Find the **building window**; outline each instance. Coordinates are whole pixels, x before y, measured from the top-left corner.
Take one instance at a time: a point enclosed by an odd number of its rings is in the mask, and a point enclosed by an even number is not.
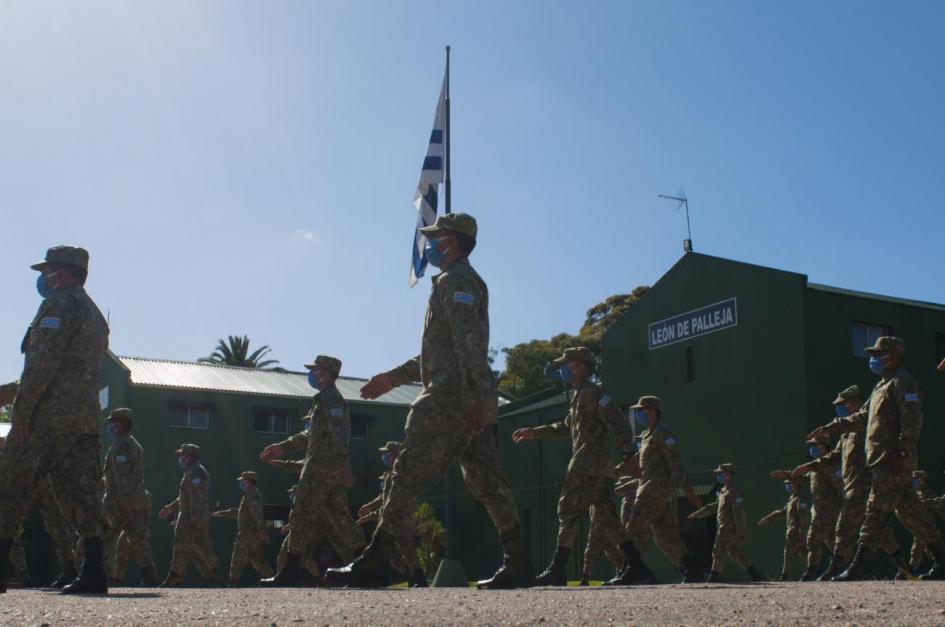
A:
[[[197,429],[209,429],[210,406],[206,404],[202,404],[181,402],[172,402],[170,405],[170,422],[173,427]]]
[[[865,349],[874,345],[878,337],[891,335],[891,329],[885,326],[860,323],[854,323],[852,326],[852,348],[854,356],[865,357],[866,355]]]
[[[688,383],[693,383],[695,379],[695,368],[694,351],[694,347],[687,347],[686,353],[687,363],[687,379]]]
[[[259,409],[254,412],[254,431],[261,433],[288,434],[289,418],[288,412],[281,410],[273,410]]]
[[[350,418],[350,439],[368,439],[368,428],[369,416],[354,414]]]
[[[107,385],[100,389],[99,396],[100,409],[104,411],[108,409],[110,401],[110,389],[108,385]]]

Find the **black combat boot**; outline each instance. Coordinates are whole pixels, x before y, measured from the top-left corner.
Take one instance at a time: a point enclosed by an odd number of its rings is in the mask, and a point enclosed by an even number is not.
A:
[[[900,575],[903,579],[912,581],[918,579],[918,575],[911,566],[908,556],[904,554],[902,550],[898,550],[894,553],[889,555],[890,559],[894,562],[898,570],[897,579]]]
[[[360,556],[351,563],[343,567],[327,569],[324,580],[329,587],[372,588],[384,588],[391,584],[391,570],[387,556],[391,553],[395,543],[393,538],[383,530],[377,528],[371,541]]]
[[[418,568],[413,574],[410,580],[409,584],[411,588],[428,588],[429,586],[428,582],[426,578],[424,570],[422,568]]]
[[[84,559],[81,566],[81,571],[76,579],[61,590],[62,594],[108,594],[107,579],[103,564],[103,555],[104,549],[102,539],[97,537],[93,537],[84,539]]]
[[[63,572],[56,580],[51,583],[49,587],[54,588],[58,588],[60,589],[73,582],[77,578],[78,574],[74,565],[68,565],[64,567]]]
[[[844,572],[832,578],[831,581],[838,582],[843,582],[860,581],[865,578],[868,564],[873,554],[873,551],[860,543],[858,543],[854,556],[847,568]]]
[[[566,568],[568,559],[571,551],[570,547],[557,546],[555,552],[549,565],[537,578],[537,584],[541,586],[567,586]]]
[[[641,584],[655,585],[657,581],[653,573],[643,561],[636,548],[632,542],[628,541],[621,545],[620,548],[626,560],[626,566],[620,574],[604,583],[603,586],[623,586]]]
[[[845,563],[841,558],[834,554],[832,555],[826,571],[819,576],[816,581],[820,582],[831,581],[833,577],[839,574],[845,570]]]
[[[705,576],[703,571],[698,562],[691,554],[688,554],[681,559],[684,573],[684,577],[682,583],[700,583],[705,582]]]
[[[709,575],[706,580],[709,583],[719,583],[721,580],[721,573],[717,571],[711,571]]]
[[[933,555],[934,560],[932,568],[927,572],[918,577],[923,581],[940,580],[945,579],[945,541],[940,539],[928,547],[929,552]]]
[[[586,575],[582,575],[582,577],[578,585],[581,587],[588,587],[590,586],[589,579],[589,575],[584,574]]]
[[[763,582],[767,581],[766,577],[753,565],[746,570],[753,582]]]
[[[155,587],[158,585],[156,572],[154,566],[146,566],[141,568],[141,579],[140,584],[145,587]]]
[[[0,541],[0,593],[7,593],[7,583],[9,564],[9,555],[13,545],[13,539],[4,539]]]
[[[263,587],[300,587],[303,585],[300,568],[301,554],[289,552],[286,557],[286,561],[283,567],[274,577],[261,579],[258,584]]]
[[[530,588],[537,584],[528,548],[520,526],[516,524],[511,530],[501,534],[503,553],[503,563],[491,578],[477,582],[477,589],[503,589]]]

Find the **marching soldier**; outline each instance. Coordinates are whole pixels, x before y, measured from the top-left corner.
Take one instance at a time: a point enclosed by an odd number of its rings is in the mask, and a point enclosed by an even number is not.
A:
[[[591,504],[589,512],[589,529],[583,559],[582,577],[579,583],[580,586],[589,586],[594,567],[603,554],[618,573],[624,568],[624,559],[618,547],[619,544],[607,524],[601,521],[611,517],[609,512],[604,516],[600,516],[598,504]],[[615,507],[612,502],[603,506],[613,510],[613,516],[618,518],[621,522],[620,533],[624,533],[624,528]]]
[[[901,338],[885,336],[877,339],[874,346],[867,349],[870,370],[881,377],[871,394],[867,407],[846,418],[839,418],[811,433],[811,437],[856,431],[866,431],[866,464],[871,472],[871,490],[856,552],[846,571],[833,579],[840,581],[860,580],[865,577],[870,556],[883,545],[887,525],[892,512],[919,542],[928,546],[935,560],[933,567],[922,579],[945,579],[945,544],[939,531],[911,485],[911,471],[916,469],[919,439],[923,419],[921,396],[917,381],[900,366],[906,351],[905,343]],[[898,550],[892,557],[905,575],[911,574],[908,559]]]
[[[815,466],[807,475],[812,500],[810,524],[806,540],[807,546],[807,567],[801,581],[813,581],[820,573],[821,562],[824,546],[831,560],[835,541],[835,531],[844,492],[842,475],[839,460],[831,459]],[[807,440],[809,455],[815,460],[822,458],[831,451],[829,437]]]
[[[806,552],[806,539],[810,522],[808,501],[803,500],[800,493],[802,484],[799,479],[788,478],[784,480],[784,488],[788,495],[788,501],[785,506],[766,515],[757,522],[757,527],[762,527],[779,518],[786,518],[785,543],[783,557],[783,566],[779,581],[786,581],[790,575],[790,568],[796,555],[805,556]]]
[[[301,566],[307,570],[313,579],[318,580],[321,578],[321,572],[313,556],[314,546],[310,545],[302,548],[300,552],[302,557],[300,562]],[[283,537],[277,557],[276,570],[281,571],[284,569],[291,541],[291,525],[285,524],[280,531]],[[293,485],[287,491],[290,501],[294,506],[297,485]],[[307,534],[307,537],[312,537]]]
[[[743,492],[733,485],[734,467],[732,463],[722,463],[715,469],[717,481],[722,484],[717,501],[706,505],[687,516],[691,520],[707,517],[715,514],[717,523],[716,534],[712,555],[712,569],[708,579],[709,583],[720,581],[725,558],[729,557],[745,570],[754,582],[765,581],[764,577],[750,562],[744,552],[743,546],[747,540],[747,528]]]
[[[662,422],[661,400],[654,396],[643,396],[631,409],[638,424],[645,429],[636,458],[640,476],[634,507],[629,524],[630,541],[620,546],[627,563],[624,572],[604,585],[629,585],[656,580],[653,574],[640,555],[651,537],[655,537],[658,545],[676,567],[684,573],[683,583],[704,582],[704,573],[683,542],[679,530],[679,523],[673,503],[677,489],[682,488],[691,506],[697,509],[703,504],[690,485],[675,437]]]
[[[263,497],[257,486],[257,474],[253,471],[243,471],[237,479],[243,495],[239,507],[216,511],[211,516],[217,518],[236,518],[238,528],[232,551],[229,576],[229,587],[238,587],[241,575],[248,563],[263,577],[271,577],[273,573],[265,556],[265,546],[268,542],[268,535],[265,529],[265,520],[263,512]]]
[[[168,574],[160,586],[165,587],[174,587],[181,586],[185,580],[188,563],[192,561],[202,575],[215,583],[219,583],[219,560],[213,549],[209,526],[209,499],[210,477],[208,471],[199,463],[200,447],[194,444],[183,444],[176,452],[179,456],[178,462],[184,472],[180,485],[178,498],[163,507],[158,514],[162,520],[177,511],[171,562]]]
[[[119,584],[124,578],[124,566],[127,562],[126,554],[134,558],[141,570],[142,584],[149,587],[158,585],[150,538],[150,496],[144,485],[144,450],[131,433],[134,424],[132,412],[129,408],[117,408],[104,420],[115,439],[107,454],[104,467],[105,486],[104,507],[109,524],[105,540],[106,546],[118,537],[117,552],[124,554],[120,560],[116,554],[115,572],[112,580]]]
[[[474,496],[484,504],[499,533],[504,553],[503,564],[492,578],[478,583],[479,588],[514,588],[534,585],[533,571],[512,490],[500,464],[497,437],[498,402],[494,376],[488,362],[489,331],[487,286],[467,260],[476,243],[477,225],[473,217],[457,212],[439,216],[434,225],[419,230],[427,239],[426,258],[443,272],[434,277],[424,327],[421,355],[388,372],[375,376],[361,390],[363,398],[375,399],[397,386],[414,381],[423,381],[423,390],[412,405],[406,423],[404,447],[393,469],[391,489],[371,541],[361,557],[344,569],[330,569],[327,574],[332,584],[362,587],[385,587],[389,580],[390,562],[396,550],[397,540],[428,487],[456,461],[462,466],[464,481]]]
[[[937,493],[926,485],[927,479],[927,472],[924,470],[915,470],[912,474],[912,485],[917,495],[924,505],[929,502],[933,502],[938,497]],[[914,538],[910,554],[910,565],[915,572],[921,567],[927,552],[927,547]],[[945,521],[945,513],[933,507],[926,506],[930,511]]]
[[[610,458],[608,434],[613,434],[619,446],[623,460],[628,460],[633,456],[635,448],[632,434],[622,413],[590,378],[593,372],[594,354],[586,347],[566,348],[562,356],[553,362],[559,369],[559,378],[575,389],[567,416],[561,421],[547,425],[517,429],[511,436],[516,443],[539,438],[571,439],[573,451],[558,504],[559,529],[556,549],[548,568],[536,578],[539,585],[565,586],[567,582],[566,569],[569,556],[576,539],[581,518],[593,505],[599,531],[603,532],[603,543],[615,546],[623,544],[627,539],[611,497],[614,469]]]
[[[348,463],[348,440],[350,436],[350,421],[347,404],[336,384],[342,364],[337,358],[321,355],[305,366],[309,369],[309,383],[319,391],[308,416],[309,428],[279,443],[267,446],[259,457],[265,462],[279,457],[287,450],[305,450],[305,459],[296,490],[296,499],[290,512],[289,524],[291,531],[285,565],[274,577],[261,580],[262,585],[287,587],[302,585],[300,565],[303,557],[303,551],[315,545],[333,529],[339,532],[338,543],[333,545],[343,561],[350,561],[364,545],[363,534],[351,517],[347,499],[347,488],[354,483]]]
[[[101,365],[108,343],[108,328],[104,317],[84,289],[88,271],[88,252],[80,248],[58,246],[48,250],[45,260],[31,267],[41,273],[37,281],[37,289],[43,300],[23,340],[24,367],[12,409],[12,426],[0,462],[0,591],[5,591],[7,564],[13,541],[32,505],[37,486],[48,474],[64,511],[75,512],[77,530],[86,551],[79,577],[62,589],[64,593],[107,593],[107,581],[103,565],[103,535],[105,520],[102,503],[99,451],[100,410],[98,394]]]

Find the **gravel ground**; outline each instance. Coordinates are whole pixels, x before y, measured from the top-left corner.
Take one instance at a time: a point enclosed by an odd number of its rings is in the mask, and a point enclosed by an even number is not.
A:
[[[726,585],[722,584],[643,586],[630,589],[576,588],[494,592],[458,589],[360,591],[311,589],[274,590],[248,589],[114,589],[109,597],[72,598],[41,590],[13,590],[0,597],[0,625],[115,625],[140,624],[211,625],[330,625],[503,624],[744,624],[945,625],[945,582],[870,582],[859,584],[796,584]]]

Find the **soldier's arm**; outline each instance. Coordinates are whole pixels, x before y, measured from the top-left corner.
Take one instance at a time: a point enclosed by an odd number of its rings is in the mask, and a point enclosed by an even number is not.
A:
[[[896,408],[900,415],[899,449],[912,453],[917,450],[918,442],[921,433],[923,421],[923,414],[921,406],[921,394],[916,379],[897,380],[891,390]]]
[[[747,537],[747,533],[746,522],[747,518],[744,509],[744,501],[743,494],[738,493],[732,501],[732,512],[736,527],[736,533],[737,537],[743,540]]]
[[[495,385],[494,376],[487,362],[488,346],[488,330],[484,327],[480,313],[482,307],[486,306],[487,296],[482,287],[473,277],[458,275],[439,282],[436,288],[436,296],[440,301],[449,321],[455,353],[456,364],[463,375],[461,383],[467,402],[486,400],[485,395],[493,392]]]
[[[700,519],[716,515],[718,508],[718,501],[714,501],[714,502],[707,504],[693,512],[689,516],[690,519]]]
[[[238,508],[230,508],[223,510],[219,510],[213,513],[213,516],[219,518],[237,518],[239,510]]]
[[[531,428],[534,439],[566,439],[570,437],[570,430],[565,421],[559,421],[551,424],[537,426]]]
[[[308,431],[306,430],[293,435],[279,443],[276,444],[285,450],[303,450],[307,447],[308,441]]]
[[[251,505],[251,515],[250,517],[254,527],[251,529],[251,533],[256,534],[265,530],[265,520],[263,503],[261,498],[256,498]]]
[[[267,463],[282,470],[295,474],[299,474],[304,466],[304,460],[290,460],[274,459],[267,462]]]
[[[687,474],[684,461],[682,459],[678,449],[678,443],[673,435],[664,434],[659,434],[663,441],[661,447],[662,451],[670,469],[671,479],[674,485],[681,487],[686,491],[690,490],[689,480]]]
[[[598,402],[600,409],[600,415],[607,425],[609,430],[614,436],[621,454],[621,458],[625,460],[630,459],[636,450],[633,434],[624,415],[610,398],[606,395],[602,395]]]
[[[868,420],[869,414],[868,404],[864,404],[858,411],[843,418],[836,418],[825,426],[830,433],[839,434],[864,431]]]
[[[14,419],[28,424],[32,417],[37,404],[58,372],[63,356],[70,345],[74,336],[79,310],[75,301],[70,295],[63,293],[56,293],[44,301],[38,314],[35,329],[31,332],[28,356],[21,378],[14,404],[13,415]]]
[[[842,451],[839,441],[829,453],[804,464],[810,471],[820,472],[834,464],[839,464],[842,460]]]
[[[395,387],[409,383],[420,381],[422,377],[421,376],[420,357],[419,355],[408,360],[399,366],[392,369],[386,373],[390,378]]]
[[[785,517],[787,512],[787,505],[781,508],[773,511],[760,519],[757,524],[759,526],[764,526],[770,523],[775,520]]]

